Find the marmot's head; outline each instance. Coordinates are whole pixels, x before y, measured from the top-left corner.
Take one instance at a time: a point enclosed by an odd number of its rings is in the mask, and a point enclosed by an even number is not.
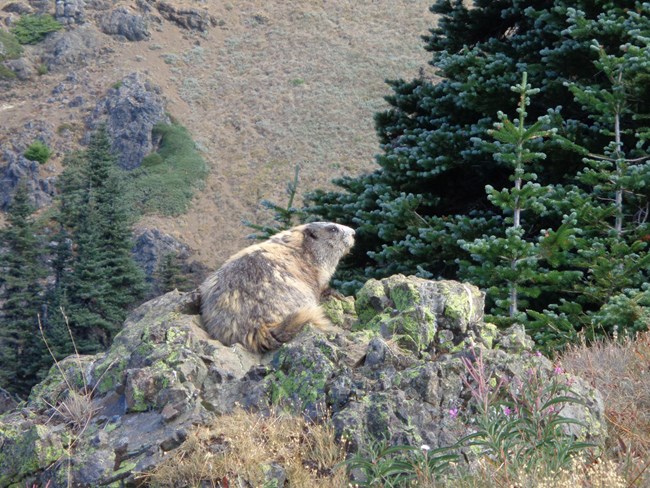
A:
[[[314,222],[297,226],[279,233],[271,237],[269,242],[286,246],[306,256],[310,256],[318,267],[332,273],[341,258],[348,253],[354,244],[355,231],[346,226],[329,222]]]
[[[303,227],[302,231],[305,239],[305,243],[308,247],[329,249],[331,253],[336,255],[337,260],[349,252],[354,244],[354,240],[355,230],[346,226],[329,222],[314,222],[299,227]]]

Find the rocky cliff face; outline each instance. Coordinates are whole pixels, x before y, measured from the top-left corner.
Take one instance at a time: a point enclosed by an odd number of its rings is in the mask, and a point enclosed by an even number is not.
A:
[[[144,304],[130,315],[109,351],[95,356],[65,359],[35,388],[27,402],[0,417],[0,487],[50,482],[50,486],[136,486],[138,475],[152,470],[162,459],[180,446],[195,426],[209,423],[214,417],[230,412],[236,405],[263,413],[282,406],[318,421],[327,410],[339,436],[345,434],[354,449],[374,439],[387,438],[393,443],[426,443],[433,447],[453,444],[464,433],[448,412],[468,405],[470,379],[462,361],[480,355],[492,371],[506,378],[524,378],[531,367],[550,377],[554,366],[545,358],[531,353],[531,341],[517,326],[502,332],[483,322],[483,296],[476,287],[451,281],[436,282],[398,275],[380,281],[370,280],[355,298],[330,298],[325,306],[338,330],[326,333],[309,329],[278,350],[264,355],[248,353],[238,345],[229,348],[209,338],[201,326],[197,294],[172,292]],[[602,436],[603,405],[599,393],[578,378],[571,379],[573,393],[585,402],[566,413],[585,424],[574,432],[575,436],[597,438]],[[92,400],[86,407],[87,416],[70,416],[86,384],[92,392]]]

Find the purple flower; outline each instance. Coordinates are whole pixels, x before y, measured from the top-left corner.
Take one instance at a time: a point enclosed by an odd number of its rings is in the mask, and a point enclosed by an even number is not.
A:
[[[453,408],[449,410],[449,415],[452,419],[456,419],[459,413],[459,412],[458,408]]]
[[[559,366],[555,366],[554,371],[555,374],[558,375],[565,373],[562,367],[558,365]]]
[[[503,412],[506,416],[510,416],[512,414],[512,410],[507,406],[502,406],[502,410]]]
[[[535,356],[540,357],[542,356],[542,353],[540,351],[536,351],[535,354]]]

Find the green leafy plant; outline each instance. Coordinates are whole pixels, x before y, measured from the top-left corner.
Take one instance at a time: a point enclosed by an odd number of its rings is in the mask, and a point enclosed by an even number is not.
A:
[[[360,471],[362,479],[355,481],[355,486],[379,486],[386,487],[409,486],[432,486],[437,476],[445,470],[451,462],[458,458],[457,454],[452,453],[450,448],[445,447],[432,450],[427,444],[420,447],[405,445],[390,446],[388,440],[371,442],[365,449],[359,451],[346,461],[349,471]]]
[[[47,34],[54,32],[63,28],[63,26],[49,14],[39,14],[37,15],[24,15],[18,20],[12,29],[12,32],[20,44],[35,44],[43,40]]]
[[[537,367],[531,367],[523,380],[498,378],[489,370],[484,360],[482,350],[477,353],[471,348],[473,359],[462,358],[469,378],[464,382],[471,392],[469,408],[473,410],[471,424],[474,432],[461,439],[457,444],[469,447],[481,458],[492,465],[495,476],[503,480],[508,485],[523,472],[533,472],[540,469],[549,472],[556,472],[563,468],[568,468],[576,455],[590,453],[596,445],[579,440],[569,431],[572,426],[587,428],[584,424],[574,419],[562,416],[562,410],[568,405],[583,405],[583,401],[574,394],[562,369],[558,366],[550,377]]]
[[[24,157],[32,161],[36,161],[42,164],[48,161],[52,154],[52,150],[43,142],[38,139],[31,144],[23,154]]]

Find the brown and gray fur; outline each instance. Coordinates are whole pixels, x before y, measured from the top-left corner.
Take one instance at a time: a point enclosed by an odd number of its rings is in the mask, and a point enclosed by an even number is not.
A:
[[[349,252],[354,243],[354,230],[342,225],[325,222],[316,222],[298,226],[275,235],[266,241],[244,249],[230,258],[200,286],[201,312],[205,328],[211,336],[226,345],[240,343],[250,351],[263,352],[278,348],[281,344],[289,341],[308,323],[323,329],[330,325],[319,305],[320,294],[326,289],[340,259]]]

